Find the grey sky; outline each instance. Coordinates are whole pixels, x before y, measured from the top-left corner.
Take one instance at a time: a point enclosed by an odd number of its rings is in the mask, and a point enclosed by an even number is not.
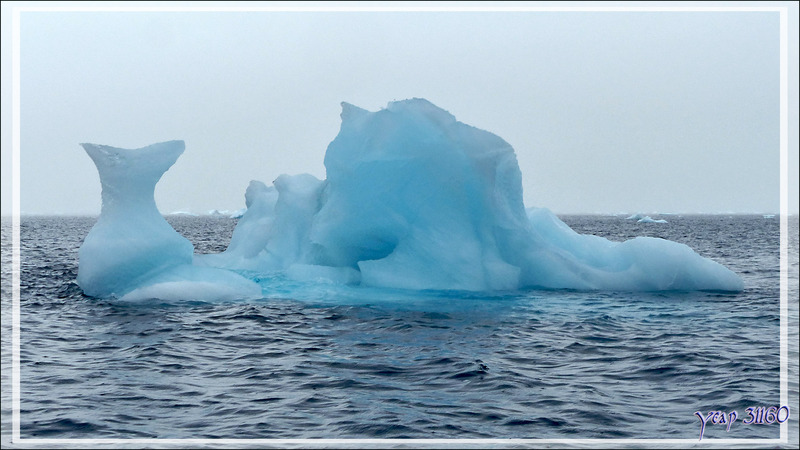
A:
[[[777,212],[779,208],[779,14],[775,12],[30,12],[21,13],[21,211],[30,214],[95,214],[100,209],[100,185],[93,163],[78,144],[88,142],[133,148],[171,139],[186,140],[186,151],[158,185],[155,196],[161,212],[242,208],[247,184],[252,178],[269,183],[282,173],[308,173],[324,179],[324,150],[338,132],[341,100],[375,111],[390,101],[422,96],[455,115],[458,120],[499,135],[516,149],[523,177],[526,206],[545,206],[558,213],[677,212]],[[10,15],[3,6],[3,63],[2,214],[10,214]],[[790,213],[797,213],[797,6],[790,11]]]

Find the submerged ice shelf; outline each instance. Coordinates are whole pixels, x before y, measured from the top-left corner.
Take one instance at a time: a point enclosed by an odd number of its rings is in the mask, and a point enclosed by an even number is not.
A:
[[[220,254],[194,255],[192,245],[171,228],[156,209],[153,195],[155,184],[183,152],[183,141],[172,141],[133,150],[90,144],[82,144],[97,166],[103,190],[102,215],[81,246],[78,283],[88,296],[130,298],[253,298],[270,289],[269,283],[261,286],[239,274],[261,279],[277,273],[298,281],[419,290],[497,291],[527,288],[648,291],[669,290],[743,290],[743,283],[736,274],[680,243],[655,238],[641,237],[622,242],[576,233],[545,208],[524,209],[521,176],[513,148],[497,135],[458,122],[454,116],[421,98],[389,103],[386,108],[373,113],[343,102],[341,129],[325,154],[326,180],[320,180],[308,174],[279,176],[271,186],[252,180],[245,194],[247,210],[237,224],[228,249]]]

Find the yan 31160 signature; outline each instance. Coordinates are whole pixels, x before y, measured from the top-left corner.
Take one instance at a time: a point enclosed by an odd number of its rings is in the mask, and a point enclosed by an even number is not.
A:
[[[790,416],[790,410],[788,406],[760,406],[756,407],[750,407],[745,410],[745,415],[740,422],[745,425],[767,425],[776,423],[780,424],[788,420]],[[700,440],[702,440],[707,425],[726,425],[726,432],[730,431],[731,427],[739,417],[737,411],[724,412],[720,410],[718,411],[711,411],[704,415],[702,412],[696,410],[695,415],[699,417],[701,423],[700,428]]]

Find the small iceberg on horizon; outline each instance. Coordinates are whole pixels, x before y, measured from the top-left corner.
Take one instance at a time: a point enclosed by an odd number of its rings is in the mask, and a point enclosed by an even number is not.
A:
[[[625,220],[635,220],[639,223],[668,223],[665,219],[654,219],[648,215],[640,213],[635,213],[625,218]]]
[[[637,220],[637,223],[668,223],[667,220],[661,219],[654,219],[649,216],[645,216],[640,218]]]
[[[253,180],[245,192],[246,207],[236,226],[228,249],[219,254],[193,255],[192,245],[172,229],[156,210],[152,192],[157,181],[183,151],[183,141],[172,141],[134,150],[82,144],[96,164],[103,186],[101,216],[81,246],[78,285],[90,296],[132,299],[182,297],[254,298],[272,289],[264,280],[275,274],[300,282],[414,290],[473,291],[509,291],[532,288],[631,291],[700,290],[737,291],[744,289],[740,277],[720,264],[697,254],[685,244],[644,236],[621,242],[576,233],[546,208],[525,208],[522,199],[522,177],[513,148],[499,136],[457,121],[453,115],[421,98],[388,103],[387,108],[372,112],[342,102],[341,129],[325,153],[326,180],[307,174],[279,176],[270,186]]]
[[[645,214],[638,213],[635,213],[625,218],[625,220],[640,220],[647,216],[643,215]]]
[[[239,219],[246,213],[247,209],[246,207],[230,212],[228,217],[232,219]]]

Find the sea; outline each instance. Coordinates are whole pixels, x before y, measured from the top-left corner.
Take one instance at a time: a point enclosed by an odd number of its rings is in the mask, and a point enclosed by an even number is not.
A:
[[[387,290],[319,285],[294,286],[277,278],[261,300],[216,302],[121,302],[86,297],[76,283],[79,248],[97,217],[21,217],[19,437],[23,438],[286,439],[475,439],[498,438],[547,439],[699,439],[704,416],[703,439],[778,439],[781,418],[792,424],[793,442],[797,442],[798,217],[789,217],[788,245],[790,369],[788,387],[792,405],[780,403],[780,216],[749,215],[663,215],[668,223],[639,223],[621,216],[559,216],[575,231],[621,241],[641,235],[678,241],[732,269],[744,279],[744,292],[599,292],[564,290],[530,290],[492,293]],[[11,220],[2,219],[2,324],[3,434],[8,436],[11,418]],[[174,228],[193,243],[198,254],[224,251],[237,219],[206,216],[166,216]],[[761,406],[779,414],[746,421]]]

